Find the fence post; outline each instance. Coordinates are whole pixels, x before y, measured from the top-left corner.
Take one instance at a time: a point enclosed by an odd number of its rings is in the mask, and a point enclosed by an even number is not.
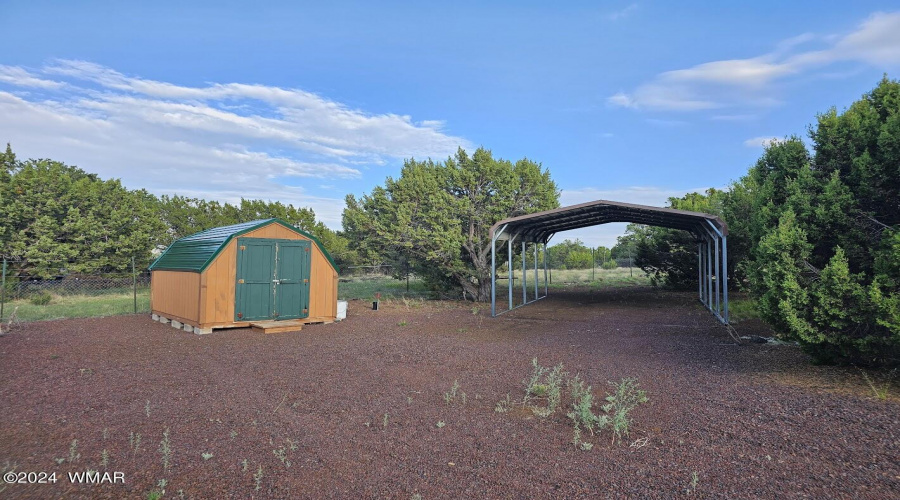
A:
[[[136,282],[135,259],[132,255],[132,264],[133,286],[133,295],[134,313],[137,314],[137,301]]]
[[[6,292],[6,283],[7,263],[7,259],[4,257],[2,265],[2,289],[0,289],[0,320],[1,322],[4,316],[4,311]]]

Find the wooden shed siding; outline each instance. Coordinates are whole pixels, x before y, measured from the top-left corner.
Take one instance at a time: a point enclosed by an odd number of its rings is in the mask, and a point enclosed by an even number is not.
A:
[[[232,239],[201,275],[200,286],[201,307],[200,312],[200,322],[204,325],[209,324],[230,323],[234,321],[236,263],[236,251],[237,241]]]
[[[237,237],[225,247],[201,275],[199,286],[200,292],[200,324],[205,325],[230,323],[234,322],[236,261],[237,261]],[[335,317],[337,309],[337,273],[317,245],[312,244],[313,254],[311,260],[310,295],[310,317]],[[277,223],[273,223],[242,235],[241,238],[267,238],[299,240],[309,239]]]
[[[337,310],[337,284],[338,276],[318,246],[313,245],[313,253],[311,261],[310,296],[310,317],[335,317]]]
[[[193,272],[165,271],[161,270],[151,272],[152,287],[151,300],[153,312],[164,316],[168,315],[196,322],[200,321],[200,311],[201,275]]]

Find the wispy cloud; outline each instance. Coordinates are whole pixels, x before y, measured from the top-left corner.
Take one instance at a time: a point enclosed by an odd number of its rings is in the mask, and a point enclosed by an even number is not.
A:
[[[607,15],[607,19],[612,21],[616,21],[628,17],[634,13],[639,7],[637,3],[633,3],[625,7],[616,11],[612,12]]]
[[[176,192],[235,202],[242,197],[271,199],[312,206],[324,220],[339,226],[341,200],[317,197],[303,187],[311,179],[332,180],[361,177],[361,168],[377,167],[405,157],[442,157],[470,144],[465,139],[445,133],[443,122],[434,120],[415,121],[407,115],[366,113],[307,91],[255,84],[217,83],[195,87],[125,75],[111,68],[84,61],[58,60],[38,69],[0,65],[0,140],[12,142],[14,149],[23,156],[49,157],[76,164],[105,177],[120,177],[130,187],[144,187],[156,192]]]
[[[771,144],[775,144],[779,143],[783,141],[783,139],[777,137],[771,136],[761,136],[748,139],[743,142],[744,146],[748,147],[759,148],[766,147]]]
[[[858,62],[881,68],[889,68],[900,64],[900,12],[873,14],[850,33],[842,36],[818,37],[807,33],[780,42],[772,52],[751,58],[714,61],[704,63],[688,68],[664,72],[630,92],[619,92],[607,98],[608,104],[625,108],[677,111],[693,111],[737,106],[760,107],[776,105],[781,102],[772,96],[771,84],[790,77],[840,62]],[[798,47],[816,42],[821,48],[797,52]]]
[[[45,89],[59,89],[65,85],[61,82],[39,78],[24,68],[13,66],[0,65],[0,82],[21,87],[29,87]]]

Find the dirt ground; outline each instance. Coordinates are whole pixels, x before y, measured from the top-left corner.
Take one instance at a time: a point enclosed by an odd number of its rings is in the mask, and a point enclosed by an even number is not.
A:
[[[557,497],[900,498],[900,405],[894,395],[879,401],[854,369],[812,366],[797,347],[766,344],[737,345],[692,295],[623,287],[599,292],[555,290],[548,299],[492,320],[486,310],[454,302],[386,302],[378,312],[362,301],[351,302],[346,322],[308,327],[299,333],[264,335],[245,330],[218,331],[205,337],[174,330],[143,315],[25,323],[0,340],[0,464],[5,471],[58,472],[57,484],[1,485],[3,498],[146,498],[165,479],[165,498],[526,498]],[[560,363],[592,384],[599,399],[608,390],[607,381],[635,376],[650,400],[635,410],[631,434],[621,443],[611,444],[609,432],[582,436],[595,447],[583,452],[572,445],[573,429],[563,410],[544,419],[519,406],[500,414],[494,406],[508,395],[520,402],[533,356],[546,366]],[[88,470],[124,472],[125,484],[73,485],[65,473]],[[467,398],[446,404],[444,396],[456,379]],[[742,335],[766,333],[762,324],[748,321],[735,326]],[[170,457],[167,469],[163,461],[163,433],[168,428]]]

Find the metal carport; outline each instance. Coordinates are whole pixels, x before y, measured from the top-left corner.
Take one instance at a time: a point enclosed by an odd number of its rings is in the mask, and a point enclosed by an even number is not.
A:
[[[727,257],[727,224],[716,216],[704,213],[602,200],[589,202],[501,220],[491,227],[491,313],[495,316],[544,298],[548,293],[547,244],[557,232],[614,222],[636,223],[684,230],[693,234],[696,238],[698,253],[698,289],[699,299],[723,324],[728,324]],[[508,280],[508,310],[497,313],[496,306],[497,260],[496,256],[497,242],[506,241],[509,273]],[[522,303],[514,307],[513,288],[513,245],[521,242],[522,262]],[[526,257],[528,244],[532,244],[534,265],[533,293],[530,299],[527,277]],[[543,247],[543,295],[540,295],[538,255],[538,247]]]

